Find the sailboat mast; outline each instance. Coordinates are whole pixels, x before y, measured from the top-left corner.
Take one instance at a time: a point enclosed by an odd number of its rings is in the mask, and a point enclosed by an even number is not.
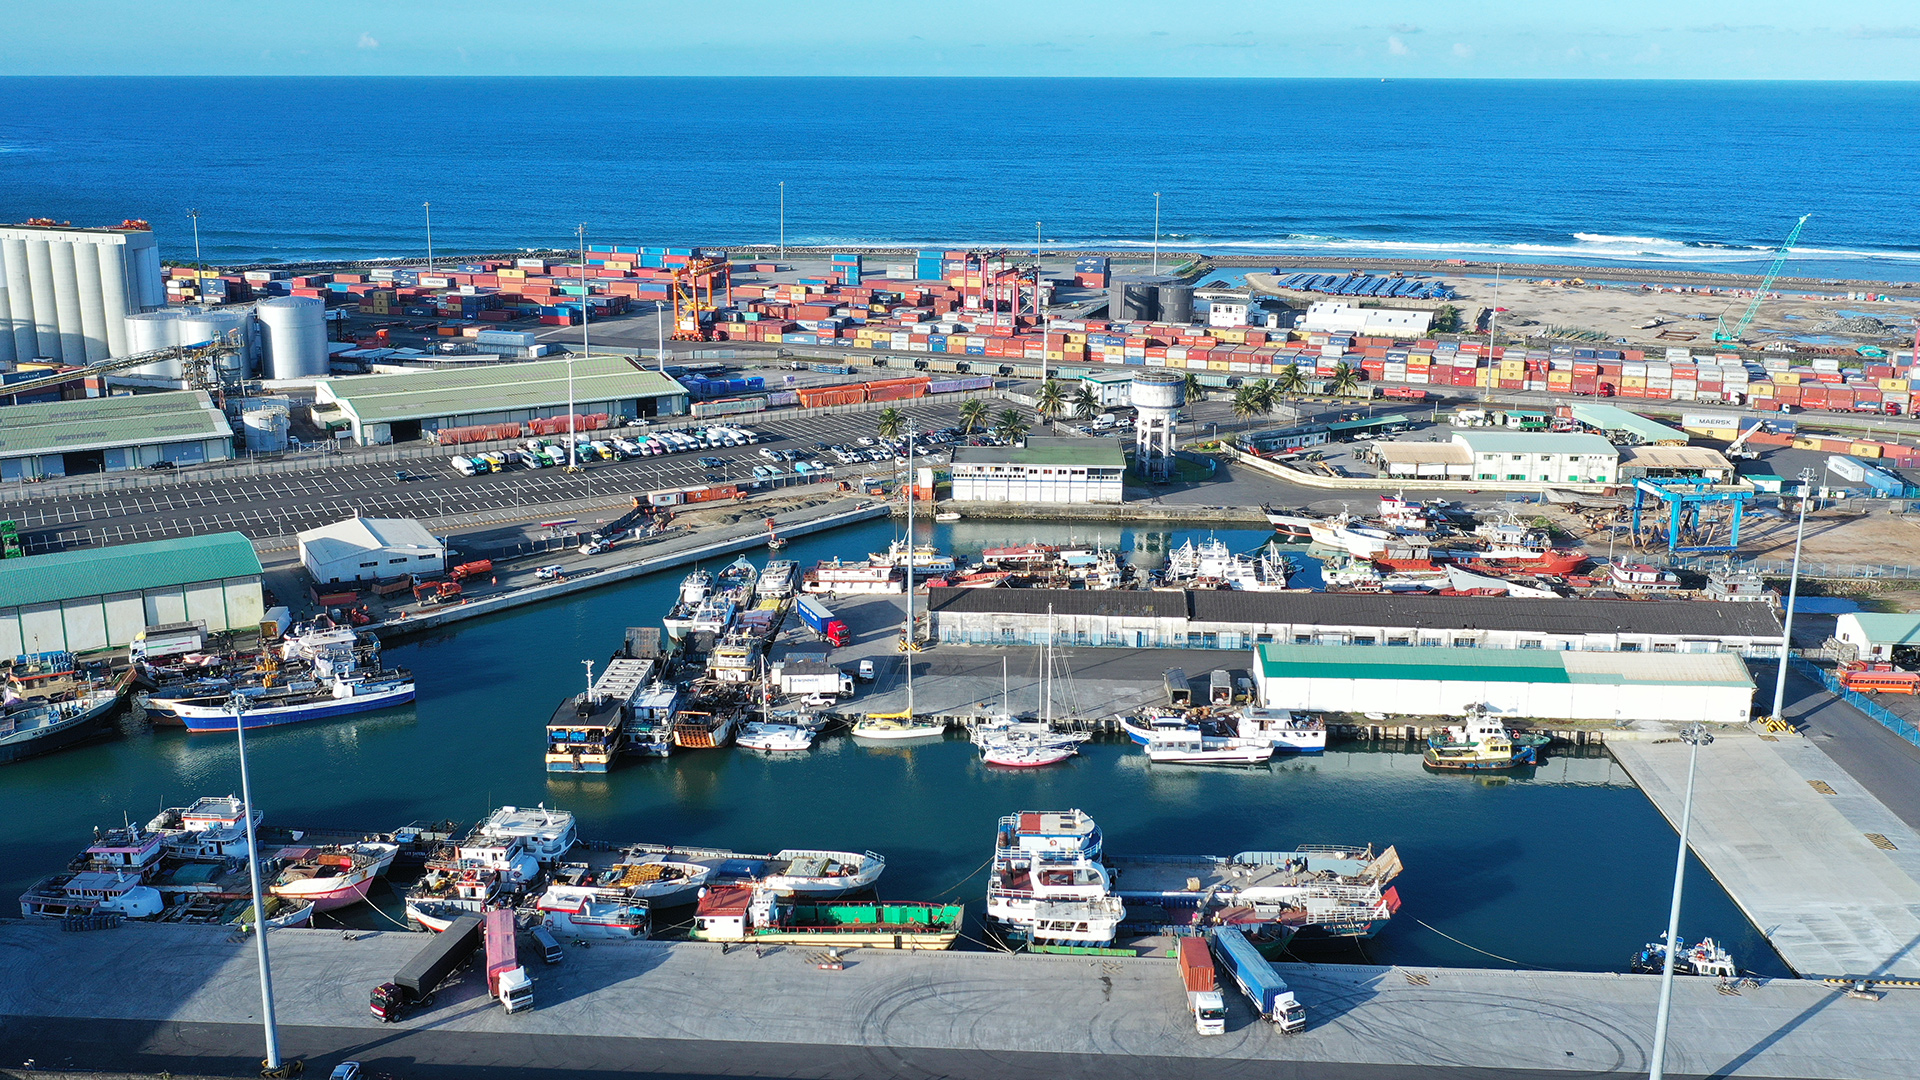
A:
[[[1053,607],[1050,603],[1048,607],[1047,636],[1044,654],[1044,669],[1042,682],[1045,699],[1043,717],[1045,723],[1051,730],[1053,696],[1052,691],[1054,626]]]

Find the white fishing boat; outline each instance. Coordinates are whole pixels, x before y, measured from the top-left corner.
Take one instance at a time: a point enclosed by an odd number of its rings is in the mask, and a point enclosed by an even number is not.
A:
[[[281,848],[279,856],[287,861],[268,887],[272,895],[313,905],[315,912],[325,912],[364,901],[379,870],[386,866],[376,856],[342,847]]]
[[[621,859],[591,883],[594,887],[617,890],[628,897],[645,900],[651,905],[664,907],[689,902],[716,872],[716,864],[710,859],[687,857],[636,847],[623,852]]]
[[[147,823],[148,830],[161,836],[169,855],[187,859],[220,860],[245,857],[247,846],[242,802],[235,796],[221,797],[202,797],[190,806],[164,809]],[[254,826],[258,828],[264,817],[257,808],[253,814]]]
[[[931,545],[910,546],[902,540],[897,539],[891,542],[887,551],[870,553],[868,563],[873,566],[896,567],[902,568],[910,566],[916,576],[931,576],[952,573],[956,568],[955,560]]]
[[[735,738],[736,744],[745,748],[773,752],[795,752],[810,749],[816,734],[814,729],[792,724],[758,721],[743,724]]]
[[[1143,746],[1150,745],[1164,737],[1182,737],[1201,729],[1187,713],[1155,708],[1149,708],[1136,715],[1123,715],[1120,719],[1122,731],[1134,742]]]
[[[633,897],[619,890],[557,884],[548,887],[534,903],[545,924],[557,933],[572,937],[593,940],[633,940],[647,937],[650,929],[650,905],[646,900]]]
[[[551,864],[567,853],[577,841],[576,823],[572,812],[546,808],[542,805],[535,808],[504,806],[496,810],[474,829],[469,839],[476,843],[492,842],[506,844],[519,840],[523,850],[541,864]]]
[[[821,898],[841,896],[871,887],[887,866],[885,857],[870,851],[861,853],[805,849],[783,849],[770,857],[760,871],[759,883],[776,891]]]
[[[172,711],[192,733],[229,732],[236,728],[234,697],[241,698],[240,721],[249,729],[324,719],[396,707],[415,700],[415,682],[405,670],[361,674],[350,669],[333,672],[320,679],[294,682],[274,687],[243,687],[231,695],[174,701]]]
[[[755,587],[755,596],[761,599],[784,599],[793,595],[797,585],[798,564],[791,560],[778,559],[769,561],[760,575]]]
[[[1209,735],[1196,731],[1164,734],[1145,746],[1144,751],[1151,762],[1165,764],[1228,765],[1253,765],[1270,761],[1275,750],[1271,743],[1228,736]]]
[[[664,629],[671,640],[678,641],[684,638],[691,630],[694,615],[713,588],[713,576],[703,569],[696,569],[683,579],[676,602],[662,620]]]
[[[384,877],[398,853],[400,845],[382,841],[365,840],[342,846],[347,850],[375,860],[374,873],[375,877]]]
[[[1258,743],[1263,741],[1279,752],[1318,752],[1325,750],[1327,733],[1324,721],[1317,717],[1305,717],[1287,710],[1273,710],[1257,707],[1248,707],[1238,711],[1233,721],[1235,733],[1243,741]]]
[[[268,917],[265,925],[267,930],[307,926],[317,907],[310,901],[303,901],[277,896],[268,896],[265,901]],[[227,924],[244,933],[252,932],[255,919],[254,906],[247,901],[239,912],[227,920]]]

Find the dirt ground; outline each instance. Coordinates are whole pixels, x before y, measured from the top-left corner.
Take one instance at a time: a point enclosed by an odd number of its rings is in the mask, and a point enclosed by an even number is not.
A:
[[[1915,519],[1880,511],[1864,514],[1835,507],[1810,513],[1802,553],[1803,561],[1899,565],[1920,564],[1920,525]],[[1795,520],[1749,519],[1743,525],[1742,552],[1763,559],[1790,560],[1793,552]]]

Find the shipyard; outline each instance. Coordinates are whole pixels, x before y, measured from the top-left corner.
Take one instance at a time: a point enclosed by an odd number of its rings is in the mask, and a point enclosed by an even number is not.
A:
[[[1795,164],[1824,145],[1699,83],[1687,118],[1582,80],[1582,99],[1509,123],[1464,79],[1339,78],[1293,101],[1232,79],[1246,134],[1226,134],[1221,90],[1008,79],[860,79],[827,30],[807,44],[846,69],[827,79],[574,79],[493,75],[368,91],[363,80],[67,83],[43,130],[0,126],[0,660],[0,802],[16,820],[0,888],[0,1075],[23,1078],[793,1077],[1647,1075],[1895,1080],[1920,1072],[1920,303],[1902,223],[1836,176],[1763,193],[1653,146],[1738,132]],[[344,38],[367,72],[422,44],[373,15]],[[1808,82],[1836,146],[1888,106]],[[697,43],[663,20],[656,44],[757,70],[748,29]],[[466,64],[521,70],[458,23],[498,21],[480,4],[432,32]],[[331,48],[263,30],[259,64],[286,72]],[[154,125],[126,97],[141,87],[178,128],[170,154],[130,150]],[[1586,127],[1595,145],[1514,154],[1482,144]],[[1379,50],[1411,66],[1448,45],[1399,22]],[[583,28],[594,47],[636,48],[621,17]],[[345,136],[319,153],[298,117],[297,105]],[[1528,93],[1547,95],[1587,57],[1575,48]],[[67,126],[128,142],[78,149]],[[1098,114],[1097,167],[1074,163]],[[1849,48],[1910,36],[1856,27]],[[1457,72],[1494,49],[1453,43]],[[1542,236],[1520,219],[1565,203]]]

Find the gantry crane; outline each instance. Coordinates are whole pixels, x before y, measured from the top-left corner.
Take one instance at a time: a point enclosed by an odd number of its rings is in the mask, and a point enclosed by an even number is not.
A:
[[[721,258],[704,257],[695,259],[685,266],[672,268],[671,287],[673,302],[673,330],[670,336],[674,341],[706,341],[710,338],[713,313],[722,305],[731,306],[731,282],[727,262]],[[716,302],[714,292],[714,280],[717,276],[726,278],[724,300]]]
[[[1721,316],[1713,337],[1715,343],[1728,348],[1737,347],[1743,339],[1743,335],[1755,318],[1768,291],[1781,271],[1805,224],[1811,218],[1810,214],[1800,218],[1778,250],[1752,300],[1736,324],[1729,328],[1724,311]]]

